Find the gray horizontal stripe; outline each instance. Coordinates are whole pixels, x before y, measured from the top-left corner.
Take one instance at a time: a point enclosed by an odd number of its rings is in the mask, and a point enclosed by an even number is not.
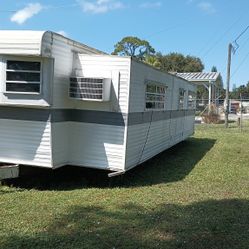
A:
[[[55,110],[51,110],[52,114],[51,122],[67,122],[65,121],[92,123],[101,124],[120,126],[125,126],[126,114],[112,112],[96,111],[88,110],[67,109],[53,109]]]
[[[153,112],[152,121],[154,121],[167,120],[171,118],[171,112],[173,112],[168,110],[166,111],[161,111]]]
[[[28,121],[38,121],[45,122],[50,121],[50,110],[48,109],[37,109],[29,108],[9,107],[0,107],[0,119],[10,119]]]
[[[192,116],[195,114],[195,110],[191,110],[155,111],[138,112],[132,113],[127,114],[114,112],[96,111],[89,110],[67,109],[39,109],[16,107],[0,107],[0,119],[26,120],[29,121],[39,121],[44,122],[51,121],[52,123],[72,121],[73,122],[79,122],[101,124],[119,126],[125,126],[127,122],[126,121],[128,115],[128,124],[129,126],[133,125],[159,121],[166,120],[188,116]]]
[[[171,111],[171,118],[178,118],[186,116],[185,115],[185,111],[183,110],[175,110]]]
[[[168,120],[177,118],[181,118],[187,116],[191,116],[195,115],[195,110],[168,110],[164,111],[153,111],[141,112],[129,113],[128,116],[128,126],[146,123],[153,121],[152,122],[164,120]]]
[[[185,116],[194,116],[196,111],[197,110],[186,110],[185,112]]]
[[[128,116],[128,125],[134,125],[139,124],[146,123],[150,122],[152,117],[151,118],[152,112],[137,112],[135,113],[129,113]]]
[[[120,126],[124,126],[127,118],[127,114],[112,112],[95,111],[87,110],[65,109],[40,109],[17,107],[6,107],[2,106],[0,109],[0,119],[8,119],[28,121],[37,121],[44,122],[51,121],[52,123],[57,122],[65,122],[69,121],[78,122],[92,123],[109,125]]]
[[[54,109],[50,110],[51,112],[51,121],[52,123],[57,122],[62,122],[71,121],[71,109]]]

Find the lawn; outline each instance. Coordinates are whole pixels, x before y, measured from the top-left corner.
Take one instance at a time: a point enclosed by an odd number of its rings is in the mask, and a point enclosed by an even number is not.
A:
[[[248,148],[249,130],[239,131],[235,126],[226,130],[221,126],[202,126],[197,127],[195,136],[166,151],[148,162],[120,177],[109,180],[104,172],[76,168],[72,169],[66,168],[54,172],[46,171],[37,171],[33,177],[26,177],[6,182],[0,189],[0,249],[14,248],[33,249],[65,248],[110,249],[170,248],[207,249],[249,249],[249,152]]]

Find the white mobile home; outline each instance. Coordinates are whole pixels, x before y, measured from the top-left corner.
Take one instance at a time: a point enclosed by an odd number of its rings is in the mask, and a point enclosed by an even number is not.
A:
[[[119,172],[125,172],[193,134],[194,130],[194,115],[196,86],[176,76],[161,72],[130,57],[111,56],[52,32],[28,31],[0,31],[0,162],[52,168],[57,168],[66,165],[73,165],[103,169]]]

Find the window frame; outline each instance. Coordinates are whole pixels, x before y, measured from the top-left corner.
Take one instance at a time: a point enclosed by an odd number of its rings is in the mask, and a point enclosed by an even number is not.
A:
[[[184,110],[185,102],[186,90],[183,88],[179,88],[178,95],[178,110]],[[183,93],[183,95],[180,94]]]
[[[196,92],[189,90],[188,93],[188,107],[187,105],[188,109],[193,110],[197,109],[196,108]],[[192,96],[192,100],[190,100],[190,96]]]
[[[17,94],[38,95],[42,94],[43,76],[43,62],[41,58],[37,58],[13,57],[6,57],[5,60],[5,86],[4,93],[9,94]],[[7,74],[8,72],[33,73],[39,73],[40,75],[39,79],[41,80],[32,82],[33,81],[27,81],[7,80]],[[30,62],[39,62],[40,64],[40,70],[22,70],[8,69],[8,61]],[[17,84],[35,84],[39,85],[39,92],[31,91],[33,92],[29,91],[25,92],[26,91],[11,91],[7,90],[7,84],[12,84],[10,83]]]
[[[153,81],[146,81],[145,84],[145,111],[160,111],[165,110],[166,104],[166,100],[167,88],[169,88],[165,85],[164,84]],[[151,86],[156,88],[156,91],[152,92],[153,91],[148,91],[148,86]],[[148,95],[151,95],[155,97],[155,100],[151,101],[148,100]],[[147,107],[147,103],[154,103],[155,105],[154,107],[149,108]],[[158,88],[163,88],[165,92],[161,93],[160,90],[158,92]],[[156,100],[156,97],[163,97],[163,99],[161,102],[160,100]],[[156,104],[163,104],[163,107],[161,108],[156,106]]]

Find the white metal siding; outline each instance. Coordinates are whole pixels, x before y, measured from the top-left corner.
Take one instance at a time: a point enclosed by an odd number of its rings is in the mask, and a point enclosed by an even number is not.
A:
[[[70,108],[86,110],[109,111],[119,111],[124,108],[127,112],[128,106],[128,98],[127,94],[129,85],[129,59],[118,58],[114,59],[109,56],[88,56],[85,54],[90,52],[83,49],[78,56],[78,66],[88,77],[105,76],[112,77],[113,83],[121,85],[112,89],[112,101],[98,103],[91,101],[74,100],[69,98],[68,89],[69,91],[69,79],[72,74],[75,61],[75,56],[72,51],[76,49],[71,46],[65,44],[62,38],[58,36],[53,37],[52,55],[55,59],[54,72],[53,101],[53,108]],[[63,122],[52,124],[53,148],[53,164],[55,168],[62,165],[69,164],[107,169],[107,168],[124,169],[125,141],[124,143],[125,133],[125,127],[74,122]],[[113,96],[120,95],[119,102]],[[100,74],[96,76],[96,72]]]
[[[75,165],[79,165],[83,166],[94,167],[104,169],[115,169],[120,170],[124,169],[124,150],[125,152],[124,133],[125,127],[95,124],[84,123],[70,122],[70,126],[69,145],[70,143],[69,152],[69,163]]]
[[[130,67],[130,58],[126,57],[108,56],[101,56],[97,55],[95,56],[79,55],[78,65],[76,65],[76,69],[82,71],[83,75],[87,77],[112,77],[112,84],[111,101],[104,103],[85,102],[79,101],[74,101],[76,107],[80,109],[91,109],[95,110],[116,111],[126,113],[128,112],[128,99],[129,89]]]
[[[145,161],[168,148],[185,139],[194,132],[194,118],[191,116],[186,116],[184,117],[179,117],[166,120],[163,120],[128,126],[126,159],[126,169],[133,167]],[[179,92],[179,88],[183,88],[187,90],[195,91],[195,86],[181,79],[168,74],[163,73],[148,66],[132,60],[130,90],[129,113],[138,112],[145,112],[145,80],[152,80],[167,85],[166,102],[166,110],[178,110]],[[184,110],[187,106],[187,102],[185,98]]]
[[[27,55],[40,55],[41,51],[41,42],[44,31],[9,31],[10,30],[5,31],[1,30],[3,31],[0,31],[0,54],[16,54]]]
[[[78,46],[74,46],[73,42],[70,39],[69,41],[65,38],[61,36],[56,34],[52,34],[52,50],[51,55],[54,59],[54,71],[53,94],[53,99],[52,108],[73,108],[74,103],[69,97],[68,91],[69,89],[70,77],[72,73],[74,54],[75,50],[79,53],[86,54],[95,54],[99,51],[90,48],[83,45],[81,47],[78,43],[74,43]],[[50,36],[46,35],[48,36],[44,36],[43,43],[45,47],[50,41]]]
[[[151,67],[138,62],[132,60],[131,69],[131,76],[130,91],[129,108],[129,112],[143,112],[145,109],[145,89],[146,85],[145,81],[150,80],[163,84],[167,86],[166,95],[166,110],[170,110],[172,109],[171,102],[171,96],[173,84],[173,77],[172,75],[163,73]]]
[[[6,120],[0,119],[0,162],[12,163],[42,166],[45,167],[52,167],[51,162],[51,143],[50,136],[51,128],[49,122],[36,122],[28,121],[10,120]]]
[[[54,59],[54,78],[52,88],[52,108],[73,108],[74,103],[69,97],[68,91],[69,89],[70,76],[72,75],[73,59],[74,51],[77,51],[81,53],[97,53],[97,50],[75,43],[59,35],[52,33],[52,48],[51,55]],[[52,140],[53,162],[53,166],[56,167],[64,165],[69,163],[69,147],[70,147],[68,139],[69,135],[71,131],[70,123],[66,122],[60,123],[52,123]],[[43,39],[43,46],[46,47],[50,43],[51,37],[47,34]]]
[[[54,168],[66,165],[69,161],[69,149],[71,145],[69,143],[70,123],[68,122],[61,122],[57,123],[52,123],[51,126],[52,141],[53,161],[53,166]]]

